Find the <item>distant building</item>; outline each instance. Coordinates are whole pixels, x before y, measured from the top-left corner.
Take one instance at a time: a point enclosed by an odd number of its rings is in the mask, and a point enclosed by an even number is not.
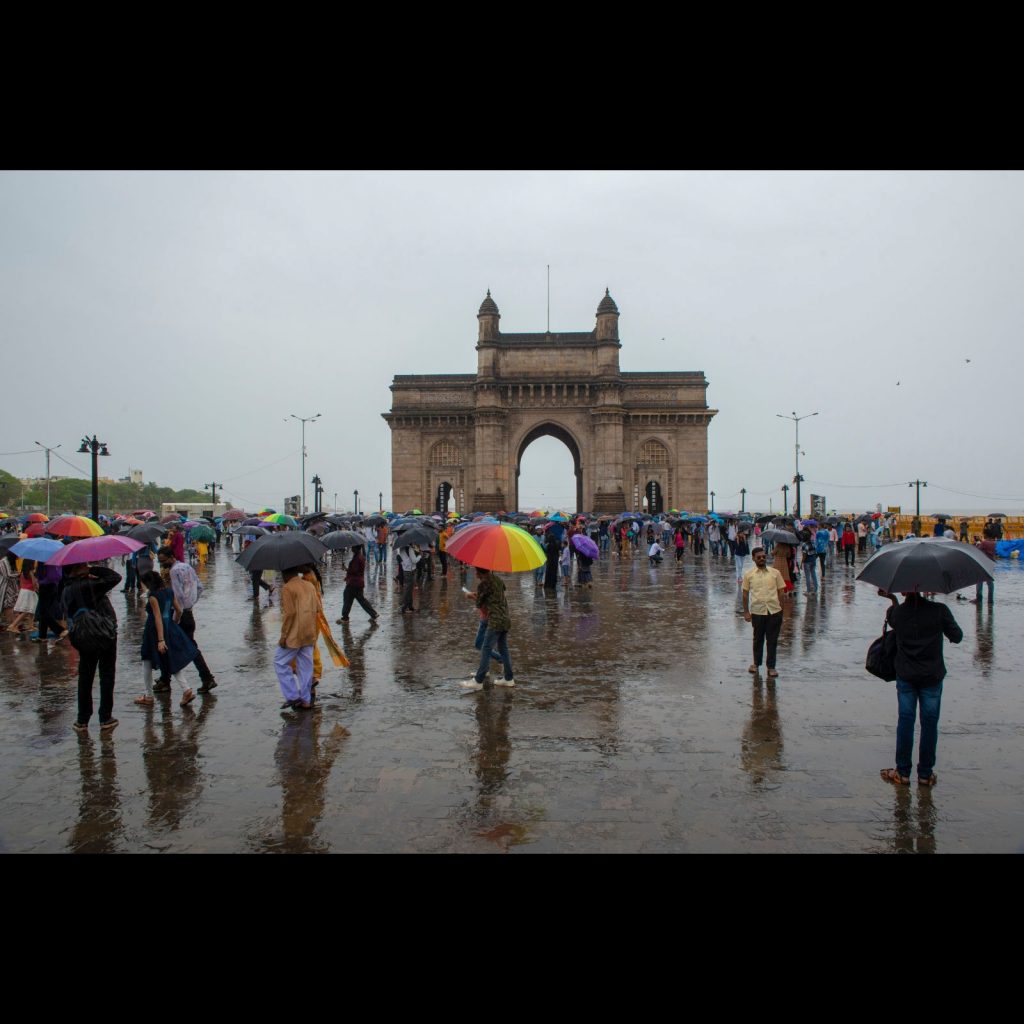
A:
[[[301,496],[296,495],[283,498],[283,508],[284,514],[295,517],[301,515]]]
[[[161,517],[167,515],[175,513],[190,516],[205,516],[211,518],[222,516],[231,507],[222,501],[215,504],[209,501],[204,502],[166,502],[161,504]]]

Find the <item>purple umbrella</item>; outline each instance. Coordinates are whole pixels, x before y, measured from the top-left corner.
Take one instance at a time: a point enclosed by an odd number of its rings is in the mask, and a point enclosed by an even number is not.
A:
[[[53,566],[61,566],[94,561],[99,561],[118,556],[132,554],[146,546],[141,542],[119,535],[106,535],[98,537],[84,538],[67,545],[48,560],[47,564]]]
[[[587,536],[580,534],[576,534],[571,537],[571,542],[574,548],[580,553],[590,558],[595,559],[599,558],[599,550],[597,544]]]

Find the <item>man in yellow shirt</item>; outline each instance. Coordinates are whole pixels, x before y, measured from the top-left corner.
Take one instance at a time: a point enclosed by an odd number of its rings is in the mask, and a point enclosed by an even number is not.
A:
[[[318,633],[317,614],[319,606],[319,598],[313,585],[303,579],[298,568],[284,569],[285,584],[281,591],[282,626],[279,644],[275,654],[275,666],[285,704],[281,707],[308,710],[312,705],[311,695],[313,666],[313,649]],[[296,669],[291,668],[294,661]]]
[[[782,622],[782,599],[785,594],[785,582],[779,570],[767,566],[764,548],[755,548],[752,554],[754,567],[745,573],[742,580],[742,601],[744,617],[747,622],[753,622],[753,661],[748,670],[751,674],[759,674],[765,642],[767,638],[767,674],[769,678],[777,678],[776,663],[777,642]]]

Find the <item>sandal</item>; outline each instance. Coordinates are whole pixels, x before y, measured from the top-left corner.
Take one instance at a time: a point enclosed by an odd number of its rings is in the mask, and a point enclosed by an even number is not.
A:
[[[902,776],[896,768],[888,768],[880,771],[880,775],[883,780],[896,785],[909,785],[910,781],[909,777]]]
[[[937,784],[937,775],[933,772],[929,777],[925,778],[920,776],[917,783],[921,786],[932,787]]]
[[[147,706],[152,706],[155,702],[153,697],[146,695],[142,695],[135,698],[134,703],[138,705]]]
[[[759,671],[759,667],[753,664],[748,667],[748,673],[756,675]]]
[[[186,690],[180,703],[180,707],[184,707],[191,703],[195,698],[195,692],[190,688]]]

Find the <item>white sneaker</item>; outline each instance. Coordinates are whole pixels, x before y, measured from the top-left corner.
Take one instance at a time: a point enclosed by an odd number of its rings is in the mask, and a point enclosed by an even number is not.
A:
[[[511,687],[515,686],[515,678],[507,680],[501,677],[498,677],[493,680],[493,685],[498,686]]]
[[[478,691],[483,689],[483,684],[476,681],[475,676],[474,676],[460,682],[460,686],[465,689]]]

